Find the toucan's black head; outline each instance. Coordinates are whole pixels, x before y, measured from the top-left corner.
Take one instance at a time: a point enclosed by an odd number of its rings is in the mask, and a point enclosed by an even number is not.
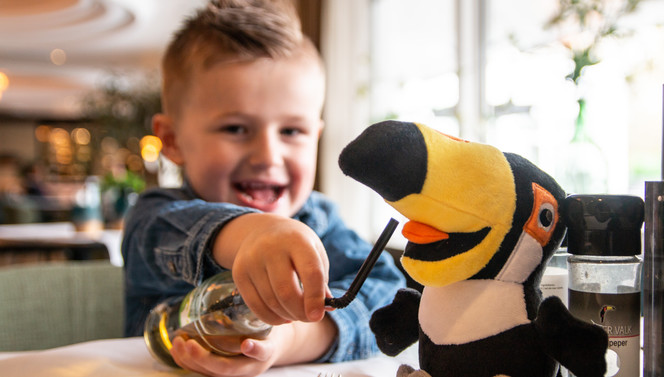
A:
[[[421,133],[415,124],[395,121],[385,121],[378,127],[369,127],[356,139],[345,147],[340,156],[339,161],[340,168],[345,174],[350,176],[373,189],[387,201],[396,201],[410,194],[420,192],[426,179],[427,171],[427,147]]]
[[[448,136],[420,124],[391,121],[376,124],[368,128],[342,151],[338,162],[343,172],[379,193],[387,202],[410,220],[404,227],[404,235],[410,241],[402,258],[402,264],[410,276],[423,285],[441,286],[469,278],[501,278],[506,280],[523,282],[550,255],[564,233],[558,225],[558,202],[564,198],[564,193],[554,180],[526,160],[516,155],[504,154],[493,147]],[[511,252],[526,247],[517,254]]]

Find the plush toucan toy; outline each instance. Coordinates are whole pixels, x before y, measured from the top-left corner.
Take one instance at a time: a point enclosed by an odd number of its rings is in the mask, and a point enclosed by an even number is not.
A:
[[[542,301],[539,284],[546,264],[562,240],[566,230],[559,212],[565,193],[555,180],[520,155],[502,152],[492,146],[470,142],[446,135],[420,124],[392,121],[386,121],[371,126],[345,148],[340,155],[339,164],[344,173],[374,190],[389,204],[409,220],[403,227],[403,234],[409,241],[401,258],[402,265],[409,276],[424,286],[422,292],[407,288],[399,291],[391,304],[377,310],[369,322],[382,352],[392,357],[419,340],[419,370],[403,364],[397,376],[471,377],[498,376],[524,377],[556,376],[560,363],[577,376],[603,376],[606,370],[605,355],[608,344],[607,334],[598,326],[581,321],[572,316],[556,296]]]

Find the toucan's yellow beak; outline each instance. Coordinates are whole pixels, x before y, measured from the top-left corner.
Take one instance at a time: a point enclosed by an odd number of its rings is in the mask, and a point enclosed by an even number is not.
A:
[[[516,201],[516,195],[511,168],[503,153],[491,146],[459,140],[423,126],[416,125],[423,136],[428,153],[427,158],[428,173],[420,192],[411,194],[399,200],[388,203],[409,219],[421,223],[446,234],[446,239],[486,231],[483,239],[474,238],[477,243],[460,253],[457,245],[453,254],[440,249],[439,259],[428,257],[426,261],[407,252],[402,257],[403,267],[413,279],[424,285],[441,286],[469,278],[481,270],[499,249],[501,242],[511,227]]]
[[[370,127],[342,152],[339,162],[344,172],[378,192],[388,203],[411,221],[404,226],[403,235],[411,242],[402,256],[403,267],[413,279],[424,285],[441,286],[469,278],[481,270],[497,252],[504,237],[511,227],[516,201],[515,183],[509,163],[502,152],[492,146],[460,140],[419,124],[389,121]]]

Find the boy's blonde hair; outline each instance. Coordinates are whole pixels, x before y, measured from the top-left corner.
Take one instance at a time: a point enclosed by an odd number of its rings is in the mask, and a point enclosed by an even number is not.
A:
[[[211,0],[207,7],[200,10],[192,17],[186,20],[184,25],[175,35],[167,49],[162,62],[163,80],[162,101],[165,114],[172,114],[178,111],[178,99],[187,90],[187,85],[196,71],[205,70],[218,63],[229,61],[236,62],[251,61],[261,58],[273,58],[288,57],[298,53],[313,54],[320,59],[315,46],[302,34],[300,22],[293,4],[292,0]]]

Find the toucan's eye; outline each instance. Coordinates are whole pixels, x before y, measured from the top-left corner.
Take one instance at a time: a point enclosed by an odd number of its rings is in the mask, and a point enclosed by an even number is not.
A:
[[[557,202],[553,195],[541,186],[533,182],[533,205],[531,214],[528,220],[524,226],[524,231],[528,233],[534,238],[543,246],[548,243],[556,225],[558,217],[558,211]]]
[[[553,212],[551,208],[546,208],[549,207],[545,205],[540,209],[539,216],[539,225],[544,228],[549,228],[553,222],[553,216],[554,218]]]

